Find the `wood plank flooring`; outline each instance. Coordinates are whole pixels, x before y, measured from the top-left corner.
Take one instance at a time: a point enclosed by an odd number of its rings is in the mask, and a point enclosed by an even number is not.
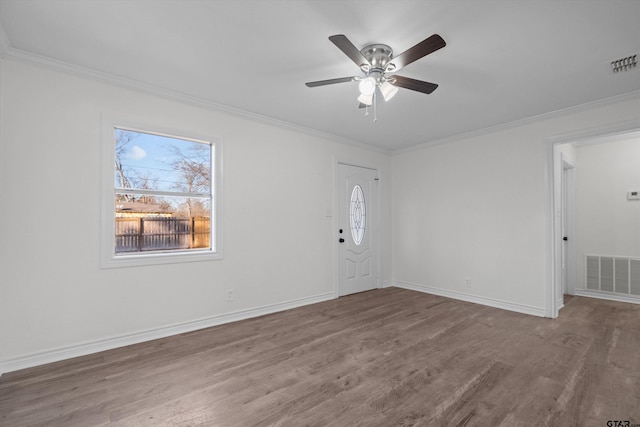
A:
[[[628,420],[640,424],[640,306],[578,297],[569,299],[557,320],[539,318],[396,288],[386,288],[235,323],[6,374],[0,377],[0,426],[436,426],[607,426],[608,420]]]

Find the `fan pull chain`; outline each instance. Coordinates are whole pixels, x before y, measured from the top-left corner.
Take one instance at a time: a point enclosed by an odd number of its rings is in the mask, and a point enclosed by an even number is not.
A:
[[[377,107],[376,98],[377,100],[376,92],[378,91],[374,91],[373,98],[373,103],[374,117],[373,122],[376,123],[377,121]]]

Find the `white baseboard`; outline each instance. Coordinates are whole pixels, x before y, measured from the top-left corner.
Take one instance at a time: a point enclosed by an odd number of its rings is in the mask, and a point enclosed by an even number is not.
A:
[[[640,304],[640,296],[636,297],[632,296],[627,296],[619,294],[615,294],[604,292],[592,290],[580,290],[576,289],[573,295],[579,296],[596,298],[614,301],[621,302],[629,303]]]
[[[121,347],[210,327],[282,311],[333,299],[335,295],[333,291],[326,293],[280,303],[268,305],[200,319],[118,336],[90,341],[44,351],[6,360],[0,362],[0,374],[41,365]]]
[[[427,285],[396,281],[387,281],[382,285],[386,287],[392,286],[436,295],[464,301],[516,312],[541,317],[545,317],[546,313],[544,308],[536,307],[485,297],[448,290]]]

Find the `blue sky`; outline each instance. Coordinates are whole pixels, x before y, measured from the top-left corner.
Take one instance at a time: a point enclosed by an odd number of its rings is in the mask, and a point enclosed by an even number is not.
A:
[[[134,137],[127,144],[121,160],[125,171],[129,178],[147,176],[155,182],[155,189],[162,190],[173,190],[174,184],[180,180],[180,175],[173,170],[172,163],[179,159],[173,150],[178,149],[184,154],[188,154],[190,149],[195,145],[200,145],[200,143],[169,137],[130,131],[126,131]]]

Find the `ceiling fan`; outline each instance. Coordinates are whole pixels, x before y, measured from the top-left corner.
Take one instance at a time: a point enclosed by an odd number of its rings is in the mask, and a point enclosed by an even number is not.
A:
[[[398,55],[394,56],[391,47],[383,44],[370,44],[359,50],[344,34],[330,36],[329,39],[359,67],[364,75],[309,82],[305,83],[307,87],[314,87],[347,82],[359,81],[360,95],[358,99],[361,109],[374,104],[375,108],[376,91],[380,93],[386,101],[390,100],[397,92],[400,87],[428,94],[432,93],[438,86],[437,84],[392,74],[421,58],[446,46],[445,41],[437,34],[433,35]]]

